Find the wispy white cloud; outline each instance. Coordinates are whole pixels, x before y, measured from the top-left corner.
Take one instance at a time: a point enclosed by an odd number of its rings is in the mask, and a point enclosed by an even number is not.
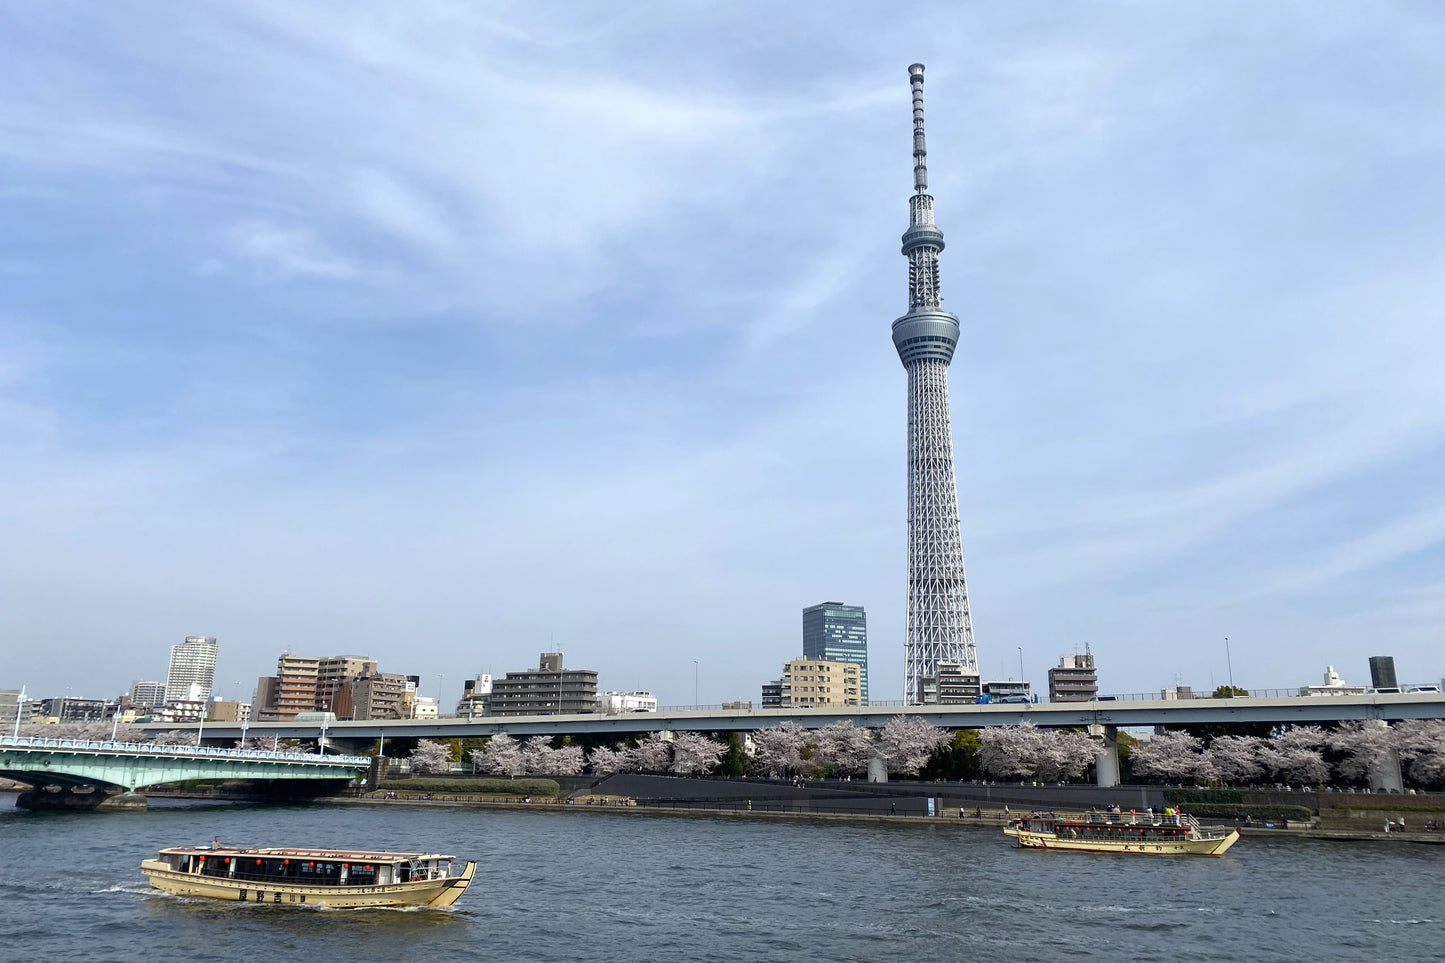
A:
[[[358,267],[348,260],[331,252],[308,230],[300,228],[285,228],[263,221],[250,221],[233,226],[227,233],[237,255],[283,277],[317,277],[335,279],[355,278],[359,273]]]

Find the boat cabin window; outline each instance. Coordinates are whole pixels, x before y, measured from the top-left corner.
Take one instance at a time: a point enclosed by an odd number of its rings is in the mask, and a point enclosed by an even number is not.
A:
[[[376,864],[369,864],[351,863],[349,867],[348,876],[346,881],[347,885],[374,885],[376,881]]]

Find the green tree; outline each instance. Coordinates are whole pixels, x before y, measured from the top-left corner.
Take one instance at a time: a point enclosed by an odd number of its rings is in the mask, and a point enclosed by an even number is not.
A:
[[[739,777],[747,772],[747,759],[744,752],[742,736],[736,732],[713,733],[715,738],[724,743],[726,750],[719,764],[714,770],[715,775],[731,777]]]
[[[919,779],[965,780],[979,778],[981,772],[979,764],[980,741],[978,729],[960,729],[955,730],[948,744],[936,751],[920,774]]]
[[[1247,689],[1225,684],[1217,687],[1212,694],[1212,698],[1218,699],[1222,699],[1238,697],[1248,697],[1249,693]]]
[[[1132,759],[1135,748],[1138,744],[1138,740],[1127,731],[1117,731],[1116,740],[1120,771],[1120,781],[1125,784],[1132,784],[1136,782],[1133,772]]]

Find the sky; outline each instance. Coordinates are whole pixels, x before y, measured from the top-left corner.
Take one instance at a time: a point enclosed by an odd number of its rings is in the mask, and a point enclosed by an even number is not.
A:
[[[899,250],[911,184],[909,63],[925,62],[930,183],[948,246],[940,260],[945,304],[963,324],[949,382],[964,549],[981,672],[1046,685],[1046,667],[1090,645],[1105,693],[1191,686],[1300,687],[1334,665],[1349,683],[1368,682],[1368,656],[1394,654],[1402,682],[1445,677],[1445,58],[1445,10],[1430,2],[915,3],[907,16],[870,3],[156,3],[11,5],[0,21],[0,687],[111,698],[137,679],[163,679],[170,646],[193,634],[220,639],[216,693],[245,698],[282,652],[369,655],[453,703],[468,676],[529,668],[546,649],[599,672],[602,689],[651,689],[665,706],[753,698],[801,648],[801,608],[828,599],[867,607],[873,699],[901,699],[906,588],[906,381],[888,327],[906,308],[906,263]]]

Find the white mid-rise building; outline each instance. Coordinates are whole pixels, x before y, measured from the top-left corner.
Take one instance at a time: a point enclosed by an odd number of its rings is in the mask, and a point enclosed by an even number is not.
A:
[[[601,694],[598,698],[598,711],[603,714],[618,714],[630,712],[658,712],[658,700],[649,692],[643,691],[621,692],[608,691]]]
[[[134,680],[129,691],[129,698],[132,705],[140,707],[158,707],[164,704],[166,699],[166,686],[164,682],[154,681]]]

